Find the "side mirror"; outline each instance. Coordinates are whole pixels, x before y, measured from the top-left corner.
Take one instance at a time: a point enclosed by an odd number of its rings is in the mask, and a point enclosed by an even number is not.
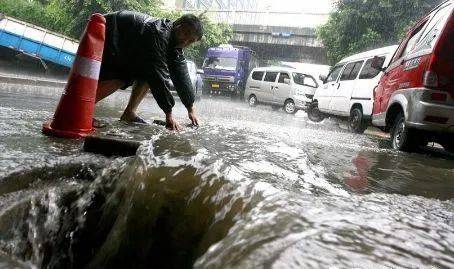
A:
[[[375,56],[372,60],[371,67],[375,69],[380,71],[384,71],[386,69],[382,67],[384,62],[384,58],[382,57]]]
[[[327,76],[325,75],[319,75],[320,82],[321,80],[324,84],[327,78]]]
[[[204,73],[203,69],[197,69],[197,74],[204,74]]]
[[[288,78],[284,78],[284,83],[290,85],[291,83],[290,79]]]

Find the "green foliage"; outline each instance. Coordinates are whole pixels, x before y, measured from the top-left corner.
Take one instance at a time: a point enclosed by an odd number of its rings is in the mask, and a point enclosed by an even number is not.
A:
[[[412,24],[442,0],[340,0],[336,2],[336,10],[331,14],[327,23],[317,29],[317,35],[324,45],[327,51],[327,57],[332,64],[349,55],[370,49],[398,43],[408,29]]]
[[[72,18],[71,33],[74,36],[80,36],[84,29],[86,24],[86,21],[92,13],[107,13],[120,10],[133,10],[151,14],[156,13],[161,4],[161,0],[66,0],[68,1],[58,0],[66,3],[65,6],[65,10],[68,16]]]
[[[181,16],[182,12],[169,11],[165,11],[160,8],[162,4],[160,0],[0,0],[0,12],[5,14],[54,31],[76,38],[78,38],[84,29],[87,20],[92,13],[106,13],[121,10],[133,10],[145,13],[155,17],[164,17],[174,20]],[[207,19],[203,14],[198,14],[202,20],[204,25],[204,36],[201,41],[186,49],[186,56],[195,61],[200,65],[203,60],[203,56],[208,48],[214,46],[225,43],[229,43],[232,36],[232,30],[228,25],[216,24]]]
[[[69,27],[71,21],[64,9],[62,0],[50,0],[43,4],[39,1],[27,0],[0,0],[0,12],[5,14],[42,27],[65,34],[70,34]]]
[[[213,23],[203,15],[199,16],[203,22],[204,30],[204,35],[201,41],[196,43],[190,47],[185,50],[186,56],[196,62],[198,66],[201,66],[204,56],[209,48],[223,44],[228,44],[232,38],[233,34],[232,29],[228,25],[224,24],[217,24]]]

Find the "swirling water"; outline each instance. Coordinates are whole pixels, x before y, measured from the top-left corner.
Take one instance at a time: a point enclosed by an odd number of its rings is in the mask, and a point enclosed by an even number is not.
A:
[[[319,124],[310,123],[302,111],[293,116],[264,107],[250,108],[245,104],[223,99],[206,98],[196,104],[203,124],[199,129],[186,128],[180,133],[170,132],[159,126],[134,126],[117,122],[128,96],[127,92],[119,92],[97,106],[97,116],[109,124],[102,132],[121,137],[135,138],[144,141],[136,156],[125,158],[108,158],[82,152],[82,142],[46,137],[40,133],[41,123],[51,117],[60,93],[60,89],[8,87],[4,85],[0,97],[0,144],[2,155],[0,162],[0,251],[0,266],[67,268],[153,267],[180,268],[448,268],[454,267],[454,157],[435,151],[409,154],[394,152],[387,145],[386,139],[371,135],[357,135],[345,132],[335,120],[326,120]],[[162,117],[156,103],[148,97],[139,109],[146,119]],[[183,122],[185,117],[184,108],[179,104],[174,111]]]

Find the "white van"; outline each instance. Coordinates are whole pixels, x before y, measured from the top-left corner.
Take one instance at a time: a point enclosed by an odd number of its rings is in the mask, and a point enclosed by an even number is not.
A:
[[[318,84],[315,79],[311,76],[300,72],[295,69],[286,67],[262,67],[258,68],[254,68],[250,74],[247,81],[245,91],[245,99],[252,107],[259,103],[271,105],[274,109],[284,108],[284,111],[289,114],[295,114],[298,110],[306,108],[306,104],[311,102],[314,93],[318,86]]]
[[[372,115],[374,90],[378,83],[383,72],[372,67],[374,56],[379,58],[375,60],[380,62],[381,66],[386,66],[388,65],[398,46],[390,46],[357,54],[344,59],[334,66],[327,77],[319,76],[323,83],[316,91],[312,102],[307,111],[309,119],[316,121],[321,121],[326,114],[342,117],[349,118],[349,127],[352,132],[359,133],[363,133],[367,127]]]

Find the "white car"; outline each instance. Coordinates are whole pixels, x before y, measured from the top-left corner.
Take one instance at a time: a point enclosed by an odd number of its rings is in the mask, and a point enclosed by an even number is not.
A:
[[[321,121],[326,114],[350,119],[349,120],[349,127],[352,132],[359,133],[363,133],[367,127],[371,118],[374,100],[374,90],[378,83],[383,73],[381,70],[372,67],[373,57],[378,57],[376,60],[380,61],[381,66],[387,66],[395,52],[398,46],[390,46],[357,54],[344,59],[334,66],[328,76],[319,76],[323,83],[316,91],[312,103],[308,108],[308,118],[314,121]]]
[[[197,100],[201,99],[202,93],[202,81],[200,78],[200,74],[203,73],[203,70],[197,68],[196,64],[192,61],[188,60],[186,60],[189,74],[191,82],[193,87],[196,100]],[[170,90],[172,94],[173,95],[177,96],[177,93],[174,87],[173,82],[169,79],[168,83],[170,84]]]
[[[306,104],[311,102],[314,93],[318,86],[316,80],[311,76],[300,72],[293,68],[281,67],[262,67],[258,68],[254,68],[248,78],[245,90],[245,98],[251,107],[259,103],[271,105],[274,109],[282,108],[283,106],[285,112],[289,114],[293,114],[302,109],[306,109]]]

